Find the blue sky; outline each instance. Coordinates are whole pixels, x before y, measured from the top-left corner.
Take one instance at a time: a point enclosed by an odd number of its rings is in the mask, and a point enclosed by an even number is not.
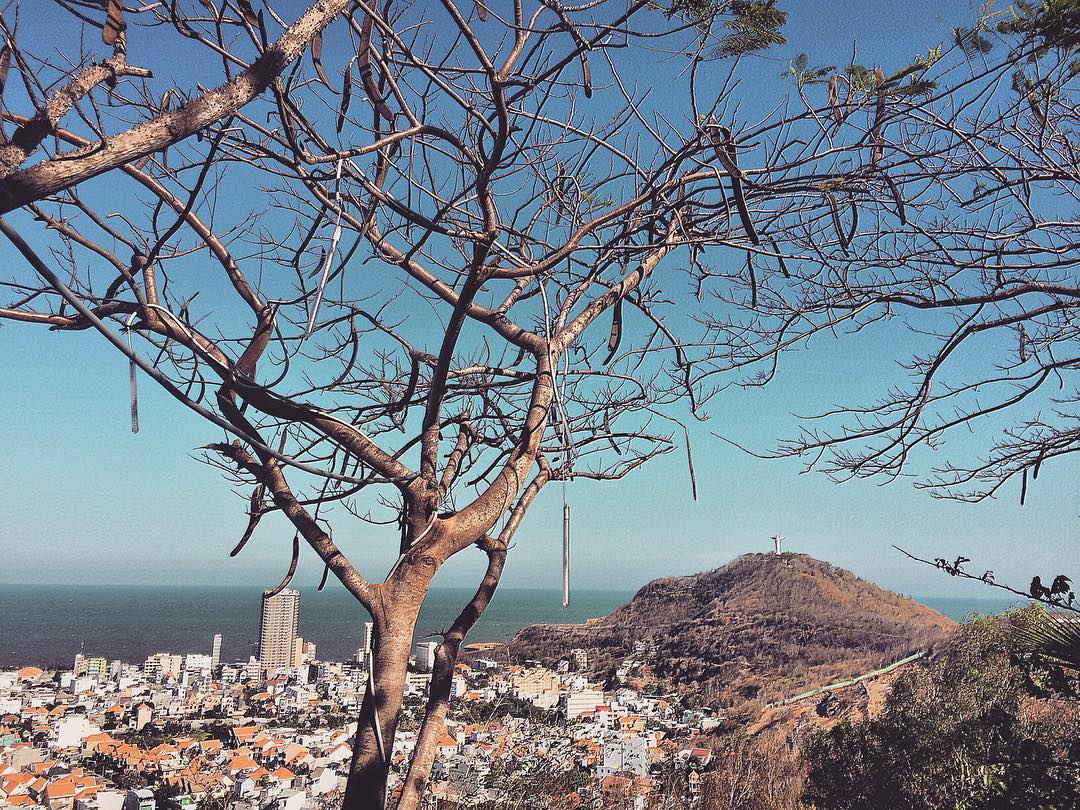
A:
[[[692,501],[681,451],[657,460],[628,480],[609,484],[570,483],[574,531],[574,582],[584,587],[636,587],[651,578],[714,568],[742,552],[767,550],[772,533],[784,534],[787,548],[825,559],[891,588],[914,594],[988,595],[987,589],[956,584],[943,575],[908,562],[890,547],[894,542],[926,557],[964,555],[1017,583],[1054,573],[1077,556],[1078,462],[1071,458],[1045,468],[1022,509],[1014,486],[996,500],[973,505],[933,500],[903,479],[887,486],[867,480],[838,486],[818,474],[800,475],[798,462],[753,460],[712,436],[714,430],[752,447],[767,448],[793,431],[795,413],[805,413],[840,402],[864,403],[884,391],[886,381],[902,379],[894,361],[910,336],[890,326],[857,341],[817,342],[812,350],[788,357],[779,379],[764,389],[726,392],[710,409],[713,419],[693,432],[700,500]],[[0,327],[0,444],[6,451],[0,470],[0,582],[276,583],[287,563],[291,532],[283,525],[267,522],[242,556],[229,560],[227,553],[243,529],[245,503],[213,469],[192,459],[193,449],[221,435],[144,380],[140,390],[142,431],[133,437],[127,421],[127,363],[93,334],[60,334],[7,322]],[[799,51],[809,52],[812,64],[845,61],[857,36],[861,62],[902,63],[946,38],[951,27],[973,18],[970,3],[781,2],[790,15],[789,44],[756,60],[743,87],[750,106],[782,88],[776,76]],[[559,581],[559,489],[549,486],[526,520],[508,560],[504,582],[509,587],[556,587]],[[376,576],[392,563],[396,532],[338,518],[334,536],[365,575]],[[435,584],[472,585],[482,567],[481,554],[469,551],[447,564]],[[985,443],[985,436],[951,436],[945,451],[962,453]],[[322,569],[311,553],[302,556],[298,581],[316,581]],[[131,61],[161,65],[133,42]],[[1,245],[0,257],[5,263],[21,261],[9,246]]]

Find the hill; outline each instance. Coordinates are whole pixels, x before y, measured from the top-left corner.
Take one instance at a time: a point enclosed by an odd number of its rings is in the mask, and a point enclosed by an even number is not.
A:
[[[655,580],[642,587],[628,604],[603,617],[578,625],[535,625],[521,629],[511,642],[515,657],[555,663],[574,647],[587,649],[590,670],[594,676],[610,676],[615,668],[631,660],[629,680],[639,687],[672,687],[694,702],[730,707],[753,701],[770,702],[881,667],[943,640],[955,625],[949,619],[907,597],[887,591],[844,570],[802,554],[747,554],[720,568],[696,575]]]

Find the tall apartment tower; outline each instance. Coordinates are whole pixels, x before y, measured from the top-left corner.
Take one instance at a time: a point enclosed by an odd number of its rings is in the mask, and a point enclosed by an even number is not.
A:
[[[439,646],[439,642],[435,641],[426,641],[415,644],[415,650],[416,666],[418,671],[424,673],[432,672],[433,670],[436,657],[436,652]]]
[[[213,636],[212,653],[211,657],[212,659],[212,667],[216,670],[220,665],[220,658],[222,639],[222,634],[216,634]]]
[[[358,664],[365,664],[372,650],[374,627],[372,622],[364,622],[364,634],[363,643],[356,653],[355,659]]]
[[[259,659],[263,668],[288,669],[292,664],[294,647],[297,634],[300,599],[300,591],[287,589],[274,594],[270,591],[263,591],[260,628]]]

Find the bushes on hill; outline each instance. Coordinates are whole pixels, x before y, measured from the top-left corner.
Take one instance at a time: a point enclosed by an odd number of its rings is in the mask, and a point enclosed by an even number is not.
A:
[[[1012,629],[1016,624],[1036,620],[1037,607],[1004,617],[983,617],[961,627],[947,649],[927,667],[914,667],[898,678],[879,716],[860,722],[844,722],[812,738],[805,752],[809,767],[804,800],[822,810],[866,810],[873,807],[894,810],[995,810],[999,808],[1053,809],[1080,806],[1080,709],[1074,695],[1038,685],[1062,681],[1063,672],[1048,673],[1048,665],[1033,662],[1021,653]]]

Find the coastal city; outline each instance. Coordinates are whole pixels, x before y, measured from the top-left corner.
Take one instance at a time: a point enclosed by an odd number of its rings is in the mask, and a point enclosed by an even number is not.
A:
[[[352,662],[319,660],[316,646],[297,635],[300,606],[299,590],[263,593],[257,654],[237,663],[220,661],[222,635],[208,639],[208,652],[155,653],[140,663],[111,660],[85,652],[75,654],[71,669],[47,670],[33,666],[0,672],[0,807],[46,807],[52,810],[146,810],[217,808],[296,810],[340,806],[350,762],[357,715],[367,684],[373,625],[366,623],[363,643]],[[662,786],[668,796],[674,783],[683,794],[683,806],[693,806],[712,751],[694,740],[718,722],[706,712],[683,710],[674,696],[646,694],[626,684],[636,660],[628,659],[607,685],[588,680],[588,652],[575,648],[553,669],[532,662],[510,664],[504,644],[470,644],[466,663],[456,664],[451,691],[451,710],[440,739],[428,791],[429,806],[476,806],[521,793],[525,785],[543,807],[545,789],[579,807],[614,799],[641,810]],[[415,745],[438,641],[416,643],[406,686],[405,707],[391,753],[390,792],[400,789]]]

